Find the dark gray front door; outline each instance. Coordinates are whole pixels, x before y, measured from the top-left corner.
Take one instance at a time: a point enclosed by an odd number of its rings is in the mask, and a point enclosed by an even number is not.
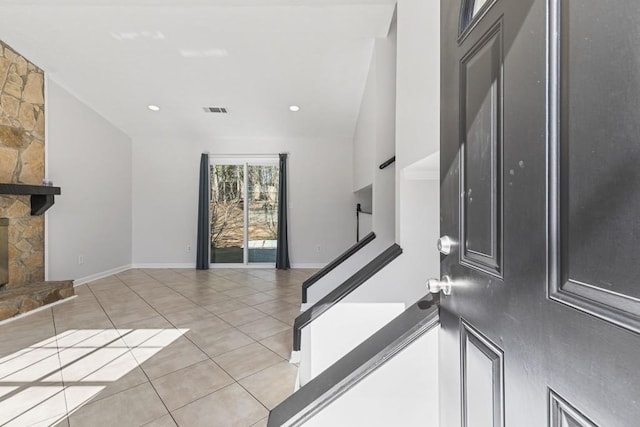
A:
[[[441,272],[452,279],[452,294],[442,297],[441,373],[441,426],[521,427],[530,426],[640,426],[640,2],[636,0],[485,0],[442,0],[441,195],[441,232],[454,242],[450,255],[442,255]]]

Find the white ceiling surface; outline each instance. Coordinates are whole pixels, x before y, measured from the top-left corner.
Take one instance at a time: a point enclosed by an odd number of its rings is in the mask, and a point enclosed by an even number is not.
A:
[[[355,128],[375,37],[385,37],[392,17],[394,3],[381,0],[127,0],[0,0],[0,38],[45,70],[49,76],[130,136],[180,135],[195,138],[272,138],[291,137],[352,138]],[[185,57],[180,51],[214,53],[226,50],[226,56]],[[204,114],[203,106],[228,107],[229,115]],[[148,111],[147,104],[158,104],[162,109],[157,113]],[[292,104],[301,106],[300,113],[291,113],[288,108]]]

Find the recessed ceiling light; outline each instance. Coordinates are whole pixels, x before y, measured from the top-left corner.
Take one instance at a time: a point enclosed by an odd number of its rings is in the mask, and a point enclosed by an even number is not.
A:
[[[300,107],[296,105],[292,105],[289,107],[290,111],[295,112],[296,112],[300,111]]]
[[[147,108],[152,111],[160,111],[160,107],[156,105],[148,105],[148,107]]]

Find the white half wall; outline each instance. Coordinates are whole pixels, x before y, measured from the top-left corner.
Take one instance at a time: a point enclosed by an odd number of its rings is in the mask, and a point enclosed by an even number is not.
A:
[[[438,326],[426,333],[381,366],[305,423],[304,427],[341,427],[364,426],[370,427],[411,426],[439,427],[438,339],[440,327]]]
[[[131,265],[132,247],[132,197],[131,184],[132,170],[130,138],[54,81],[48,78],[47,89],[47,178],[62,189],[62,194],[55,197],[55,204],[47,213],[47,238],[48,280],[83,279],[119,270]]]
[[[309,368],[300,365],[300,384],[304,385],[317,376],[368,338],[404,311],[406,305],[399,303],[338,303],[308,326],[308,334],[303,334],[303,338],[307,338],[309,342],[302,342],[302,351],[311,353],[308,358],[302,357],[302,361],[309,360]],[[342,332],[336,334],[337,329]]]
[[[213,156],[274,154],[288,151],[289,217],[289,249],[292,264],[325,264],[355,242],[355,200],[352,190],[352,140],[305,139],[209,140],[184,136],[163,136],[155,138],[133,138],[133,265],[195,264],[196,231],[199,165],[201,152],[207,151]]]
[[[342,302],[349,303],[373,303],[375,302],[402,303],[408,306],[414,303],[427,294],[426,286],[424,285],[425,281],[413,274],[412,269],[415,268],[415,264],[409,262],[410,258],[404,253],[398,257],[344,298]]]

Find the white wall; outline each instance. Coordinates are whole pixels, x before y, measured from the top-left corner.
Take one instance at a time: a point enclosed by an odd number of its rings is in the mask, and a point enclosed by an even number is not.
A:
[[[396,259],[346,297],[343,301],[353,303],[376,302],[404,302],[407,306],[414,303],[428,293],[426,282],[428,278],[439,278],[440,262],[440,256],[435,243],[438,237],[439,227],[439,182],[435,180],[405,180],[404,184],[407,209],[402,211],[402,232],[405,237],[402,244],[403,254]]]
[[[138,138],[133,145],[133,238],[131,232],[131,187],[129,183],[132,167],[129,159],[130,139],[56,84],[50,82],[48,105],[48,178],[64,188],[48,218],[48,257],[49,279],[81,278],[129,264],[169,264],[192,265],[194,261],[198,158],[202,149],[221,154],[290,152],[290,247],[293,264],[324,264],[353,243],[354,223],[352,190],[371,178],[359,179],[350,170],[354,167],[352,141],[287,140],[197,142],[186,137]],[[381,129],[377,123],[376,141],[391,130],[395,131],[396,177],[396,195],[394,219],[397,240],[402,244],[407,230],[416,230],[420,220],[400,213],[416,208],[410,198],[411,189],[404,188],[399,178],[404,168],[436,151],[439,143],[439,3],[420,0],[399,0],[397,14],[397,82],[379,90],[374,101],[380,105],[380,93],[396,97],[396,115],[389,109],[376,108],[378,121],[386,111],[388,117],[396,117],[395,123]],[[382,51],[391,52],[384,44],[392,41],[393,27],[389,39],[377,41],[372,61],[376,82],[387,81],[388,74],[381,73]],[[357,139],[368,142],[372,126],[360,123]],[[366,111],[370,102],[365,94],[362,118],[371,124],[371,113]],[[386,152],[377,148],[373,165],[386,156]],[[405,252],[420,261],[420,252],[407,248]],[[377,208],[390,206],[377,195]],[[433,205],[425,204],[417,207],[419,212]],[[84,255],[84,264],[78,265],[78,255]],[[372,150],[361,150],[369,156]]]
[[[411,0],[399,0],[397,7],[398,24],[397,67],[397,108],[396,139],[397,171],[439,150],[440,72],[440,7],[438,1]]]
[[[400,179],[403,197],[400,221],[400,235],[403,249],[407,255],[408,262],[415,266],[406,273],[410,281],[418,280],[422,285],[429,278],[437,278],[440,274],[440,255],[436,243],[439,237],[440,213],[439,151],[422,160],[404,168]]]
[[[401,226],[402,245],[408,264],[414,266],[407,271],[407,279],[413,282],[416,281],[423,286],[428,278],[438,278],[440,270],[440,254],[437,249],[436,243],[439,236],[440,223],[439,198],[439,180],[410,180],[404,179],[402,185],[404,197],[402,215],[400,220]]]
[[[289,153],[289,247],[292,266],[323,265],[355,242],[355,201],[352,191],[352,141],[307,139],[251,140],[225,140],[207,141],[201,138],[164,136],[157,138],[133,138],[133,265],[162,265],[193,266],[195,262],[198,181],[200,154],[207,150],[213,155],[245,155]]]
[[[55,204],[47,213],[48,280],[85,279],[98,276],[116,269],[125,268],[131,264],[132,201],[131,184],[132,169],[131,158],[131,139],[51,79],[47,81],[47,177],[62,188],[62,194],[56,197]],[[79,264],[79,256],[83,256],[84,264]]]
[[[356,303],[375,302],[401,302],[409,306],[427,294],[426,279],[439,277],[440,265],[440,256],[435,243],[439,236],[439,187],[438,172],[439,156],[436,154],[405,169],[402,180],[404,200],[400,218],[403,240],[402,244],[403,254],[386,266],[345,298],[344,302]],[[313,304],[341,283],[340,279],[350,276],[349,272],[340,271],[341,266],[308,289],[308,301]],[[358,267],[371,260],[391,243],[387,240],[377,238],[343,264],[351,268],[350,272],[356,271]]]
[[[390,237],[401,245],[403,252],[401,256],[347,297],[346,302],[402,302],[412,304],[427,293],[425,283],[429,277],[439,277],[440,259],[436,244],[439,233],[439,160],[435,154],[439,148],[439,27],[439,3],[420,0],[398,0],[396,20],[392,24],[387,38],[376,40],[372,64],[377,84],[367,84],[367,91],[375,91],[375,97],[369,97],[365,91],[364,100],[373,99],[376,118],[373,122],[375,139],[376,163],[380,164],[396,152],[396,165],[381,171],[375,166],[373,191],[373,230],[385,240],[384,233],[390,229]],[[362,110],[367,112],[370,107],[363,103]],[[357,144],[354,153],[358,156]]]
[[[359,235],[361,239],[368,234],[373,231],[373,228],[372,215],[370,214],[361,213],[359,217]]]
[[[356,191],[373,184],[375,157],[376,127],[376,92],[375,88],[376,78],[376,69],[373,65],[375,62],[375,46],[372,55],[372,60],[363,95],[354,138],[353,147],[353,190]]]
[[[316,282],[307,291],[307,304],[303,304],[303,310],[316,303],[322,298],[335,289],[345,281],[359,271],[391,245],[394,242],[377,236],[373,241],[370,242]]]
[[[396,198],[395,171],[396,165],[392,164],[383,170],[379,170],[379,165],[394,156],[396,151],[396,88],[397,20],[394,15],[387,38],[376,40],[375,60],[376,76],[376,136],[373,195],[373,229],[379,236],[395,241],[396,210],[395,212]]]
[[[313,426],[324,427],[328,426],[339,427],[365,426],[369,427],[410,426],[439,427],[439,406],[438,357],[438,336],[440,327],[438,326],[426,333],[346,392],[343,396],[331,403],[303,425],[309,427]]]
[[[396,54],[397,32],[396,19],[393,18],[387,37],[376,39],[367,80],[364,91],[353,143],[354,149],[354,192],[372,184],[372,209],[373,213],[372,226],[378,236],[394,240],[395,228],[395,178],[394,165],[382,170],[377,167],[395,154],[396,96]]]
[[[396,184],[397,191],[396,208],[400,220],[396,223],[396,233],[399,243],[403,246],[405,236],[401,232],[401,222],[408,218],[402,218],[400,211],[410,209],[405,203],[410,203],[409,195],[405,195],[401,177],[404,168],[434,153],[439,150],[440,126],[439,122],[440,106],[440,6],[438,1],[410,0],[399,0],[397,8],[398,20],[397,77],[396,168],[397,179]],[[420,209],[427,209],[430,205],[424,205]]]
[[[301,349],[310,353],[309,359],[302,357],[302,361],[308,360],[310,366],[306,367],[300,364],[300,382],[302,386],[310,381],[348,353],[405,310],[405,305],[400,303],[338,303],[308,326],[308,334],[302,334],[303,339],[307,337],[307,343],[303,340]],[[340,334],[336,334],[337,330],[341,330]]]

